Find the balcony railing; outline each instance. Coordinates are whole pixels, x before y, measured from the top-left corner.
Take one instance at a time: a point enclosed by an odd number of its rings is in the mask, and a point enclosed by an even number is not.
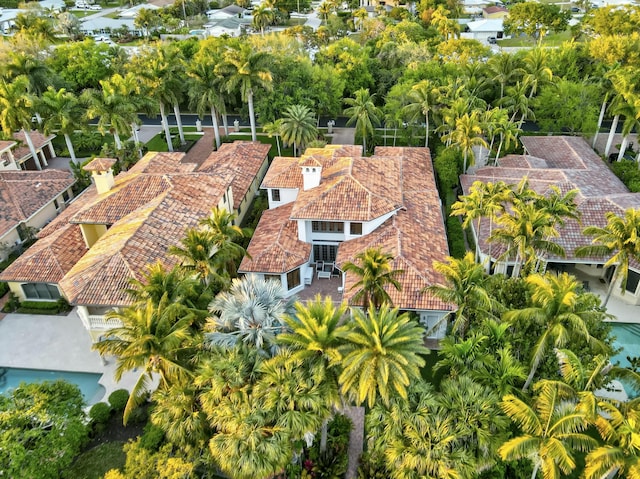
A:
[[[105,316],[99,315],[88,315],[89,323],[89,329],[98,330],[105,330],[117,328],[124,326],[121,321],[116,319],[106,319]]]

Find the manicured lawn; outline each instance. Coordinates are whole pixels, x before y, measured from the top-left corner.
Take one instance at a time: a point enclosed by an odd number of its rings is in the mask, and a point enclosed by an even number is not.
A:
[[[101,479],[106,472],[111,469],[120,469],[124,467],[126,456],[122,449],[124,442],[117,441],[115,442],[108,442],[97,446],[81,454],[67,472],[66,477],[76,479]]]
[[[528,36],[521,36],[514,38],[501,40],[497,40],[500,47],[533,47],[537,45],[537,40]],[[561,46],[563,43],[571,40],[571,30],[567,30],[561,33],[545,35],[543,38],[542,45],[548,47],[557,46]]]
[[[98,154],[104,144],[113,145],[115,140],[112,135],[102,135],[95,130],[91,130],[87,132],[78,131],[71,135],[71,139],[77,158],[83,158]],[[57,155],[60,156],[68,156],[67,147],[63,135],[58,135],[52,142]]]
[[[148,142],[147,141],[146,145],[149,151],[166,152],[168,151],[167,142],[166,144],[164,133],[162,132],[157,135]],[[187,142],[192,141],[194,142],[200,139],[203,135],[195,134],[185,134],[185,139]]]

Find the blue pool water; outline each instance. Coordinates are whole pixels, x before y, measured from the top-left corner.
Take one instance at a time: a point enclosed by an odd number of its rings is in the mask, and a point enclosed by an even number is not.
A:
[[[626,356],[635,357],[640,357],[640,324],[624,323],[615,323],[611,325],[611,335],[616,337],[614,344],[615,349],[622,348],[622,350],[610,359],[613,364],[618,364],[623,367],[631,366]],[[623,383],[627,394],[631,397],[637,397],[639,392],[634,390],[628,385]]]
[[[22,383],[27,383],[47,381],[51,381],[62,379],[77,385],[80,389],[87,404],[92,404],[100,400],[104,394],[104,388],[98,382],[102,374],[91,373],[38,370],[15,368],[8,368],[0,367],[0,394],[17,387]]]

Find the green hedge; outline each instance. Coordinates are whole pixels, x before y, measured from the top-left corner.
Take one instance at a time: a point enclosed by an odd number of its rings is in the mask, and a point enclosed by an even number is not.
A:
[[[447,216],[446,224],[447,230],[447,234],[449,245],[450,255],[455,258],[460,258],[464,257],[466,250],[463,231],[461,223],[458,217]]]
[[[16,312],[23,314],[41,314],[46,315],[57,314],[61,311],[59,302],[39,301],[22,301]]]
[[[0,297],[2,297],[9,291],[9,287],[7,283],[5,282],[0,282]]]

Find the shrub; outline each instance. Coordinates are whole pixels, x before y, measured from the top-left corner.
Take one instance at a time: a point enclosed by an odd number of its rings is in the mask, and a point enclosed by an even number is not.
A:
[[[456,217],[447,216],[446,220],[447,236],[449,245],[450,255],[455,258],[462,258],[466,252],[466,248],[464,239],[464,235],[460,220]]]
[[[20,303],[21,307],[25,308],[43,310],[58,310],[60,305],[56,302],[44,301],[24,301]]]
[[[158,451],[164,439],[164,432],[160,427],[153,424],[149,422],[144,426],[143,433],[140,437],[140,446],[150,451]]]
[[[0,282],[0,297],[4,296],[9,290],[9,287],[7,283],[5,282]]]
[[[125,389],[119,389],[114,391],[109,395],[108,400],[110,404],[114,411],[119,412],[124,411],[126,405],[129,399],[129,392]]]
[[[105,424],[109,421],[111,414],[111,408],[108,404],[103,402],[100,402],[93,405],[90,410],[89,416],[93,424]]]
[[[6,313],[10,313],[16,311],[18,308],[20,304],[19,299],[11,292],[10,292],[8,301],[5,304],[2,310],[2,311]]]

